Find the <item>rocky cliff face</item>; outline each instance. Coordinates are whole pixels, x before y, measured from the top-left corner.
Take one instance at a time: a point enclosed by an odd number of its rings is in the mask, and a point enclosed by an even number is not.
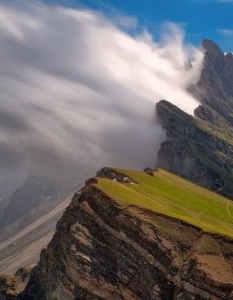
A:
[[[157,105],[157,111],[163,122],[167,130],[167,137],[166,141],[162,143],[158,156],[158,166],[166,169],[207,187],[233,198],[233,145],[231,136],[231,130],[229,127],[229,132],[223,132],[224,127],[217,127],[206,122],[188,115],[173,105],[166,101],[160,101]]]
[[[25,288],[28,281],[30,272],[30,268],[23,268],[23,267],[16,271],[15,276],[1,275],[0,276],[0,299],[3,300],[19,300],[18,296],[17,295]]]
[[[225,55],[217,45],[211,41],[205,39],[202,46],[205,53],[204,64],[200,79],[196,85],[192,87],[192,91],[200,100],[201,104],[195,111],[196,118],[189,116],[177,108],[165,101],[158,103],[156,108],[163,124],[167,130],[167,140],[161,146],[158,156],[158,165],[168,170],[192,180],[204,186],[220,192],[233,199],[233,132],[232,128],[233,120],[233,57],[231,53]]]
[[[213,42],[209,40],[204,40],[202,44],[203,51],[205,52],[204,62],[204,66],[202,70],[200,78],[196,85],[196,90],[199,95],[199,98],[203,106],[208,108],[212,111],[213,110],[226,120],[229,124],[233,125],[233,119],[232,115],[233,109],[233,57],[232,53],[224,54],[218,46]],[[202,117],[202,115],[197,108],[196,113],[197,116]]]
[[[199,229],[177,220],[132,206],[122,206],[95,185],[99,178],[92,178],[80,192],[75,194],[71,203],[58,223],[56,232],[52,240],[46,249],[42,251],[38,266],[33,270],[30,280],[25,292],[21,295],[22,299],[48,300],[57,299],[67,300],[76,299],[123,299],[150,299],[154,300],[185,299],[233,299],[233,246],[232,241],[222,237],[205,233]],[[113,177],[111,172],[111,180],[125,180],[117,174]],[[108,176],[109,172],[105,169],[98,176]]]
[[[197,84],[201,93],[201,100],[204,100],[210,104],[214,100],[220,101],[224,101],[228,102],[231,97],[232,100],[233,94],[233,57],[232,53],[224,54],[217,44],[210,40],[204,40],[202,43],[202,48],[205,54],[204,61],[204,66],[202,70],[200,78]]]

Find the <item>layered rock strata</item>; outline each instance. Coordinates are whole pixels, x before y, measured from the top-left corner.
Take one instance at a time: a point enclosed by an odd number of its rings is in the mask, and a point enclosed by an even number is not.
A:
[[[167,101],[163,100],[156,105],[157,111],[167,132],[167,136],[166,141],[162,143],[158,155],[158,166],[163,168],[169,171],[182,176],[199,184],[219,192],[230,198],[233,198],[233,139],[230,138],[231,131],[225,133],[218,128],[204,121],[193,117],[185,113]]]
[[[120,299],[150,299],[154,300],[185,299],[233,299],[233,245],[232,241],[222,237],[202,232],[201,230],[178,220],[133,206],[127,206],[121,205],[100,189],[96,183],[101,179],[97,177],[88,182],[87,186],[76,194],[57,226],[56,233],[47,248],[42,251],[40,260],[37,267],[33,269],[30,280],[25,292],[21,295],[22,299],[46,300],[57,299],[67,300],[76,299],[111,300]],[[116,176],[110,180],[117,180]]]

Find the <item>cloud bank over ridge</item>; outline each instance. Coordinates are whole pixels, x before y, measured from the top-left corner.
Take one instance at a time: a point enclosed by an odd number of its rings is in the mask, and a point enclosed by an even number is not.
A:
[[[161,99],[167,99],[187,112],[192,113],[198,102],[186,92],[186,88],[198,79],[202,64],[202,54],[192,46],[183,44],[183,30],[172,24],[166,24],[160,31],[160,37],[156,43],[147,31],[134,36],[129,35],[123,27],[133,23],[127,18],[119,18],[112,22],[100,13],[88,10],[74,9],[58,6],[51,7],[39,2],[13,2],[9,5],[0,4],[0,92],[0,165],[2,172],[0,179],[4,177],[5,171],[10,172],[23,169],[25,171],[32,169],[53,174],[57,174],[65,171],[85,176],[104,165],[115,165],[132,168],[141,168],[154,165],[159,144],[164,133],[160,125],[155,119],[155,103]],[[193,69],[187,63],[191,56],[193,63]]]

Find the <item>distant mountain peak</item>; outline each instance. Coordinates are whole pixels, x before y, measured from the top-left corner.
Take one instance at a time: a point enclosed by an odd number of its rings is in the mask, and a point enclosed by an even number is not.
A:
[[[202,48],[205,54],[203,67],[200,78],[197,84],[197,88],[199,89],[199,98],[202,103],[207,103],[214,109],[221,113],[226,119],[232,123],[232,114],[231,109],[233,109],[233,101],[232,103],[233,95],[233,57],[232,53],[225,54],[216,43],[210,40],[206,39],[202,41]],[[226,114],[230,115],[226,117]]]
[[[216,43],[211,40],[207,39],[204,39],[201,46],[205,53],[214,54],[214,53],[217,54],[223,54],[222,50],[220,48]]]
[[[226,62],[228,59],[232,60],[233,56],[232,52],[228,52],[226,55]]]

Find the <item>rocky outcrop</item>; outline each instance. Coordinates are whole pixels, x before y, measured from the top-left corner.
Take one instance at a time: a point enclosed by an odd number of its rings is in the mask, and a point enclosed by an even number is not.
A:
[[[30,268],[21,267],[16,273],[15,276],[4,275],[0,275],[0,300],[20,300],[20,298],[18,295],[25,287],[28,281],[30,272]]]
[[[194,89],[204,107],[212,111],[217,112],[218,116],[217,118],[221,117],[231,125],[233,125],[233,61],[233,57],[232,53],[224,54],[218,46],[213,42],[209,40],[204,40],[202,44],[202,48],[205,54],[204,59],[204,66],[201,72],[200,78],[196,85]],[[202,117],[201,111],[201,106],[197,108],[195,113],[198,117]]]
[[[197,83],[200,93],[201,101],[206,101],[209,105],[214,100],[221,102],[227,102],[232,108],[233,86],[233,57],[232,53],[224,54],[217,44],[210,40],[205,39],[202,43],[202,48],[205,55],[204,58],[204,66],[201,72],[200,78]]]
[[[167,131],[167,137],[166,141],[162,143],[158,155],[158,166],[180,175],[197,183],[219,192],[231,198],[233,197],[233,146],[230,139],[227,138],[220,129],[202,120],[193,117],[185,113],[167,101],[163,100],[158,103],[156,107],[158,113]]]
[[[100,189],[93,179],[80,193],[76,193],[72,201],[61,219],[58,223],[56,233],[47,248],[42,251],[40,260],[37,267],[33,269],[31,277],[25,292],[21,295],[22,299],[46,300],[57,299],[67,300],[76,299],[123,299],[150,299],[154,300],[185,299],[233,299],[233,246],[232,241],[222,237],[205,233],[199,229],[180,221],[136,207],[121,205]],[[105,171],[99,174],[107,176]],[[115,174],[119,179],[119,174]],[[95,178],[98,183],[99,178]]]

